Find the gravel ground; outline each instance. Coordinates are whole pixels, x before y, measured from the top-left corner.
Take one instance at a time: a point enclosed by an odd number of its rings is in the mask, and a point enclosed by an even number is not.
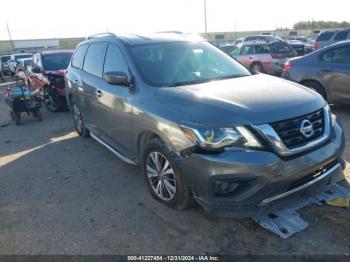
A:
[[[302,215],[311,225],[304,231],[284,240],[260,227],[249,219],[222,219],[210,217],[197,207],[187,211],[177,211],[167,208],[151,198],[138,168],[124,163],[91,139],[84,139],[77,136],[73,129],[73,123],[69,112],[57,113],[50,113],[43,109],[44,121],[40,123],[29,117],[24,117],[23,125],[17,126],[11,123],[7,108],[4,102],[4,85],[0,90],[0,254],[199,254],[330,254],[350,254],[350,225],[349,221],[350,209],[326,206],[319,207],[309,206],[300,211]],[[333,108],[344,126],[348,138],[345,160],[350,163],[350,109],[345,107]],[[350,165],[345,172],[350,177]]]

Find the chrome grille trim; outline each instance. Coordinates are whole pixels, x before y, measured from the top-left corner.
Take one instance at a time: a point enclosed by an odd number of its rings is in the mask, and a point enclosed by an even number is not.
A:
[[[323,134],[316,139],[309,142],[304,145],[291,148],[287,147],[271,125],[267,124],[253,126],[259,134],[263,136],[266,139],[276,152],[282,156],[290,156],[296,154],[301,153],[314,147],[324,142],[329,138],[331,131],[331,113],[328,105],[323,108],[324,114],[324,130]]]

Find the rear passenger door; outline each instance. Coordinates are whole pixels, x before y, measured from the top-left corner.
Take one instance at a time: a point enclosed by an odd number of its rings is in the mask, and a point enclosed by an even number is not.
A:
[[[104,118],[103,113],[101,110],[100,102],[99,91],[101,87],[104,83],[102,76],[103,64],[106,46],[106,42],[92,42],[88,48],[84,59],[82,79],[82,87],[85,107],[84,109],[89,119],[88,128],[97,129],[102,129],[101,118]]]
[[[330,95],[332,100],[342,101],[343,100],[350,100],[350,45],[345,45],[325,52],[320,56],[319,65],[319,74],[322,80],[328,88],[328,95]]]
[[[100,124],[105,133],[117,144],[119,150],[124,154],[130,157],[130,153],[132,153],[134,146],[132,127],[132,110],[131,101],[132,97],[130,88],[126,86],[109,84],[107,81],[103,81],[103,83],[100,87],[101,94],[98,100],[101,113]],[[129,80],[131,79],[129,68],[121,49],[115,44],[109,43],[107,47],[103,69],[103,77],[105,73],[118,72],[122,72],[126,74]]]

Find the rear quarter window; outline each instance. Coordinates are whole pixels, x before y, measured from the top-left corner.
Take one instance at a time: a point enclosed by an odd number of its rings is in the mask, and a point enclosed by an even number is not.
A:
[[[318,36],[316,41],[327,41],[331,39],[331,37],[336,33],[334,32],[325,32],[323,33],[322,33]]]
[[[85,53],[86,53],[88,46],[87,44],[83,45],[82,45],[77,48],[72,57],[72,66],[76,68],[82,69]]]

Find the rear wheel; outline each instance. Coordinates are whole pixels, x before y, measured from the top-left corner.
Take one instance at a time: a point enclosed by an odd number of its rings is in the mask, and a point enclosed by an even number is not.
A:
[[[77,131],[80,136],[85,137],[89,137],[89,131],[85,126],[81,112],[81,111],[74,98],[73,98],[71,102],[73,119],[76,131]]]
[[[21,118],[20,113],[14,113],[15,124],[18,125],[22,124],[21,123]]]
[[[261,63],[259,62],[256,62],[252,63],[252,64],[250,68],[250,71],[255,74],[259,73],[263,73],[265,72],[263,67]]]
[[[315,91],[321,95],[325,100],[327,100],[327,96],[325,90],[322,85],[317,82],[313,81],[308,81],[303,83],[301,83],[305,86]]]
[[[12,121],[15,121],[15,116],[13,111],[11,110],[9,111],[10,115]]]
[[[175,159],[176,157],[160,139],[152,139],[144,151],[142,159],[142,171],[151,194],[155,199],[171,207],[181,210],[188,208],[193,204],[193,198],[189,188],[185,182],[179,168],[177,167]]]
[[[39,109],[35,112],[34,117],[36,117],[38,121],[42,121],[43,119],[43,117],[40,109]]]

